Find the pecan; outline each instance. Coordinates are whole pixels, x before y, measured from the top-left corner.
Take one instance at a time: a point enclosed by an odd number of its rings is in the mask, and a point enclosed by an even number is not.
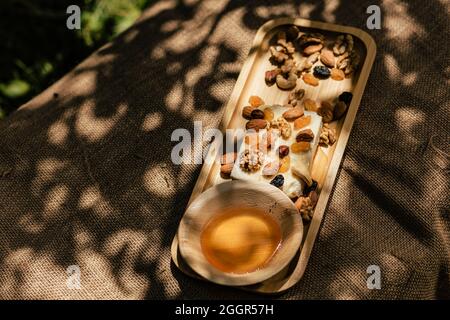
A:
[[[271,121],[271,127],[279,129],[282,137],[285,139],[289,138],[292,132],[290,124],[282,117],[279,118]]]
[[[336,140],[336,137],[334,129],[330,128],[328,124],[326,122],[322,127],[319,140],[319,144],[324,147],[330,146],[334,144]]]

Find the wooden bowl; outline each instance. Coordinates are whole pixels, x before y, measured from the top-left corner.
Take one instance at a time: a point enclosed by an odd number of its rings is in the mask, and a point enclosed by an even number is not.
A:
[[[276,274],[286,267],[299,248],[303,234],[303,223],[293,202],[280,190],[270,184],[240,181],[230,181],[213,186],[205,191],[192,202],[188,208],[179,225],[178,234],[180,254],[192,269],[203,277],[215,283],[233,286],[238,286],[254,284],[265,280]],[[281,228],[281,244],[270,260],[259,269],[246,273],[237,273],[223,272],[210,264],[203,253],[201,245],[201,234],[205,227],[212,217],[228,209],[239,207],[248,207],[261,209],[272,216]]]

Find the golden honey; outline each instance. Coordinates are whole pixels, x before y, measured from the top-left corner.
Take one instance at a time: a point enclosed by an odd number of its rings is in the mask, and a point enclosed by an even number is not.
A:
[[[271,259],[281,243],[281,229],[275,219],[261,209],[253,208],[230,208],[215,216],[206,225],[201,235],[201,245],[203,253],[208,261],[216,268],[224,272],[235,273],[240,274],[254,271],[262,267]]]

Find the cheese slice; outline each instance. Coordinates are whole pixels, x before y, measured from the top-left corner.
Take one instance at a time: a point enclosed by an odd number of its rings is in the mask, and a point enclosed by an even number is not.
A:
[[[302,128],[300,130],[311,129],[314,135],[310,150],[305,152],[296,154],[290,151],[289,155],[290,159],[290,169],[283,173],[279,173],[284,176],[284,183],[281,189],[291,198],[302,196],[305,180],[309,185],[312,181],[311,176],[311,169],[313,158],[317,148],[322,122],[322,118],[314,112],[305,111],[305,116],[311,116],[311,121],[309,125]],[[262,174],[264,166],[272,162],[280,161],[278,154],[278,147],[281,145],[286,145],[290,147],[296,140],[296,135],[299,130],[294,130],[293,122],[289,122],[292,132],[289,138],[284,139],[278,129],[272,129],[274,140],[270,149],[265,150],[261,167],[255,171],[247,171],[241,168],[240,161],[242,155],[249,146],[243,140],[239,141],[240,145],[237,159],[233,167],[231,174],[231,178],[241,180],[270,183],[274,176],[265,176]],[[280,118],[287,108],[279,105],[267,106],[268,105],[258,108],[263,110],[269,106],[274,113],[274,119]],[[261,130],[253,135],[257,136],[264,141],[267,130]]]

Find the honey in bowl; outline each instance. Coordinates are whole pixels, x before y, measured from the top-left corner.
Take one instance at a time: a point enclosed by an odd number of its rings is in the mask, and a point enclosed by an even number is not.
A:
[[[229,208],[213,217],[207,224],[201,234],[201,247],[204,255],[210,264],[216,268],[224,272],[240,274],[254,271],[264,266],[273,256],[281,243],[281,229],[278,223],[268,214],[262,210],[257,208]]]

